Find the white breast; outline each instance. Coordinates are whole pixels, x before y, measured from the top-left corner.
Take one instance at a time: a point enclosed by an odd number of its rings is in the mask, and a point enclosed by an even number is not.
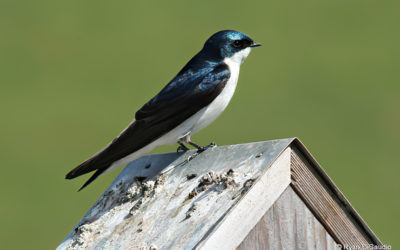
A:
[[[113,163],[109,169],[106,172],[124,165],[161,145],[172,144],[176,143],[179,139],[188,134],[192,135],[204,128],[215,120],[225,109],[229,103],[235,91],[239,75],[240,66],[251,51],[251,48],[247,48],[224,60],[224,62],[228,65],[230,72],[230,77],[221,93],[207,106],[202,109],[178,126],[148,145],[133,153]]]
[[[230,72],[230,77],[224,88],[220,94],[216,98],[212,103],[194,115],[200,117],[192,129],[191,134],[195,133],[207,126],[215,120],[225,109],[229,103],[234,93],[236,88],[240,70],[240,66],[246,58],[250,52],[252,48],[248,48],[238,53],[237,53],[231,57],[224,60],[224,63],[228,65]]]
[[[215,120],[224,110],[227,106],[233,95],[237,84],[240,65],[234,64],[228,64],[229,62],[225,62],[230,66],[231,76],[221,93],[214,99],[212,103],[202,109],[185,121],[158,139],[137,151],[115,162],[109,167],[105,173],[125,165],[130,162],[151,151],[157,147],[163,145],[169,145],[177,143],[179,139],[189,134],[192,135],[205,127]]]
[[[214,121],[225,109],[233,96],[234,92],[236,88],[239,75],[239,70],[240,66],[234,64],[229,66],[231,73],[231,75],[224,88],[220,94],[214,99],[212,103],[198,112],[195,116],[198,116],[198,121],[194,125],[192,129],[191,134],[193,134],[204,128]]]

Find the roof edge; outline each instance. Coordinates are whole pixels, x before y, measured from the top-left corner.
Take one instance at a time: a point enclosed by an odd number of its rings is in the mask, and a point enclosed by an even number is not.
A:
[[[290,184],[291,180],[290,167],[290,162],[291,148],[288,144],[277,156],[271,163],[270,167],[260,176],[256,179],[254,184],[250,188],[226,213],[195,246],[195,249],[236,249],[259,221],[286,189]],[[220,241],[225,238],[224,242]]]
[[[346,210],[345,212],[349,214],[354,220],[357,224],[358,227],[364,230],[365,235],[369,237],[372,242],[376,245],[382,245],[382,243],[379,239],[374,233],[368,225],[362,218],[344,195],[334,183],[321,166],[306,147],[300,140],[299,138],[295,137],[293,141],[291,142],[290,146],[295,147],[303,154],[313,168],[321,178],[329,189],[335,195]]]

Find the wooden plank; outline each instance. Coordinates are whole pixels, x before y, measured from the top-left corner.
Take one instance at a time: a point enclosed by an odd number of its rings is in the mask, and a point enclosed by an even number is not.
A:
[[[229,212],[223,219],[203,241],[199,244],[198,249],[202,249],[206,250],[213,249],[234,249],[240,245],[240,244],[246,236],[278,198],[283,191],[290,185],[290,162],[291,150],[289,146],[279,157],[266,172],[263,176],[261,176],[248,192]]]
[[[325,249],[330,250],[337,249],[335,241],[333,239],[304,203],[293,190],[290,185],[282,194],[269,210],[265,214],[243,241],[237,249],[242,250],[286,249],[313,250]]]
[[[312,217],[306,216],[308,227],[303,227],[304,223],[301,219],[305,212],[295,208],[294,218],[284,203],[273,209],[268,218],[271,222],[277,214],[283,218],[276,224],[277,230],[267,230],[258,224],[261,218],[278,198],[290,182],[293,189],[336,242],[349,246],[381,245],[377,238],[300,142],[291,138],[280,140],[218,147],[212,148],[200,154],[190,151],[183,154],[174,153],[145,156],[129,164],[60,245],[57,249],[98,248],[123,249],[127,248],[190,249],[196,248],[209,249],[233,249],[239,246],[248,234],[250,239],[259,241],[260,247],[272,239],[284,249],[288,246],[295,246],[301,249],[305,246],[310,247],[313,243],[316,249],[332,249],[334,243],[326,233],[311,237],[307,232],[315,231],[317,227]],[[295,226],[297,230],[288,233],[283,227]],[[262,228],[250,232],[254,226]],[[290,152],[294,147],[296,152]]]
[[[337,192],[333,192],[331,186],[330,188],[331,183],[327,183],[323,177],[319,173],[322,169],[316,169],[297,148],[294,148],[292,152],[291,164],[292,176],[292,181],[291,185],[301,198],[314,214],[319,221],[323,224],[326,229],[338,243],[353,247],[366,247],[370,245],[380,243],[373,242],[365,230],[358,225],[358,223],[351,214],[347,213],[348,209],[341,201],[338,197]]]
[[[58,249],[148,249],[152,247],[159,249],[192,249],[202,240],[207,238],[235,205],[242,202],[242,197],[247,196],[248,190],[252,190],[260,178],[269,172],[272,179],[262,183],[275,186],[268,189],[263,189],[261,193],[268,193],[268,190],[277,192],[263,198],[272,199],[280,194],[278,187],[283,189],[290,184],[290,152],[286,155],[285,176],[284,180],[268,171],[279,156],[289,146],[293,139],[286,139],[263,142],[224,146],[211,148],[197,155],[194,150],[183,153],[174,153],[144,156],[128,165],[59,246]],[[241,223],[246,224],[247,216],[242,216],[243,220]],[[264,199],[253,200],[255,203]],[[282,180],[278,184],[275,180]]]
[[[326,187],[333,195],[348,216],[352,217],[354,223],[363,233],[368,241],[373,245],[383,246],[379,239],[374,233],[363,219],[357,212],[346,198],[326,173],[300,140],[296,138],[293,142],[291,146],[296,147],[306,159],[309,166],[314,170],[316,175],[320,178],[321,182],[323,182]]]

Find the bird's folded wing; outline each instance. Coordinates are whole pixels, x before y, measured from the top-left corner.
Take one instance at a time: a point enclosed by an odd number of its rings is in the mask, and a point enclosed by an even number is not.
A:
[[[159,138],[174,128],[212,102],[219,94],[225,86],[230,76],[229,68],[224,64],[220,64],[206,73],[198,72],[189,72],[181,74],[176,77],[157,95],[136,112],[135,118],[136,120],[105,148],[101,151],[77,167],[67,174],[66,178],[70,179],[95,170],[99,170],[89,180],[84,186],[88,184],[109,167],[114,162],[140,149]]]

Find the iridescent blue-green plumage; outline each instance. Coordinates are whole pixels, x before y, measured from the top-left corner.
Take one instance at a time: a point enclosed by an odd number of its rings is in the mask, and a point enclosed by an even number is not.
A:
[[[136,112],[135,121],[118,137],[108,146],[103,150],[74,169],[66,175],[67,180],[92,171],[97,170],[93,176],[85,183],[81,189],[85,187],[95,179],[115,162],[140,149],[164,135],[192,116],[197,112],[208,105],[220,94],[230,77],[230,71],[228,66],[224,63],[224,59],[247,47],[252,47],[257,46],[250,37],[240,32],[229,30],[225,30],[216,33],[209,38],[200,52],[191,59],[183,68],[159,93]]]
[[[254,43],[252,39],[246,35],[240,32],[231,30],[226,30],[215,33],[205,43],[203,49],[191,59],[175,77],[157,95],[145,105],[152,105],[160,101],[168,99],[174,96],[178,96],[183,93],[196,91],[196,86],[204,78],[210,82],[212,82],[212,77],[217,77],[210,73],[219,65],[223,63],[224,59],[231,56],[242,49],[243,47],[236,48],[231,46],[232,41],[243,41],[243,46],[247,47]],[[208,86],[204,83],[202,83],[202,88],[205,89],[213,85]]]

